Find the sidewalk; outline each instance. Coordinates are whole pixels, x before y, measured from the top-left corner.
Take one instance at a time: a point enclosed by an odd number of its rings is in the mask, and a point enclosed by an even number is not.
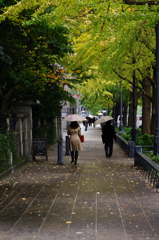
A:
[[[63,161],[64,165],[57,165],[57,146],[52,146],[48,151],[48,161],[45,161],[45,157],[38,158],[37,162],[28,163],[24,166],[0,181],[0,239],[9,240],[95,240],[143,240],[147,239],[154,240],[159,240],[159,194],[147,183],[142,174],[133,167],[133,159],[129,159],[116,143],[114,146],[114,150],[112,158],[106,158],[101,138],[101,131],[100,127],[88,127],[88,131],[84,132],[84,128],[82,125],[82,133],[85,137],[85,142],[82,144],[83,150],[79,155],[78,165],[70,164],[70,156],[65,156],[65,140],[63,143]],[[64,141],[66,134],[64,132]]]

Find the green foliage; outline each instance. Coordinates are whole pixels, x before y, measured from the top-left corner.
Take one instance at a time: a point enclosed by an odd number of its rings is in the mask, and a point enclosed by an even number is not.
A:
[[[21,0],[0,0],[0,8],[4,7],[5,5],[6,7],[14,4],[15,4],[19,1]]]
[[[51,145],[55,143],[56,135],[56,125],[54,124],[50,126],[48,131],[47,138],[47,144],[50,145]]]
[[[140,137],[142,135],[142,131],[141,128],[137,128],[137,137]]]
[[[156,156],[152,153],[154,152],[149,152],[151,153],[145,153],[149,158],[157,164],[159,165],[159,155]]]
[[[144,145],[153,145],[153,141],[154,137],[153,135],[149,135],[147,134],[141,135],[141,129],[139,128],[137,128],[137,142],[136,140],[135,145],[143,146]],[[118,132],[118,134],[122,136],[125,140],[130,141],[132,141],[132,127],[123,127],[123,132]]]
[[[53,121],[53,120],[55,117],[55,112],[47,115],[44,111],[43,106],[39,104],[40,105],[37,105],[33,106],[33,138],[46,138],[47,140],[47,144],[50,145],[54,144],[56,137],[56,126]],[[47,124],[44,124],[45,121],[47,121]]]
[[[132,127],[127,128],[129,127],[123,127],[123,131],[119,131],[119,128],[116,128],[117,131],[119,135],[120,135],[127,141],[131,141],[132,139],[132,134],[131,136],[132,128]]]
[[[123,132],[126,132],[127,134],[131,134],[132,130],[132,127],[127,128],[129,127],[123,127]]]
[[[53,90],[48,83],[55,83],[61,91],[64,91],[64,86],[70,84],[71,80],[66,78],[66,74],[64,71],[61,73],[58,68],[54,69],[50,69],[50,65],[57,63],[61,66],[64,58],[68,54],[73,53],[73,49],[70,41],[68,28],[62,24],[56,22],[55,24],[53,15],[50,20],[46,19],[54,12],[54,6],[48,4],[44,7],[44,11],[37,13],[37,10],[42,7],[42,3],[28,2],[27,7],[21,2],[11,0],[9,1],[2,1],[6,7],[6,8],[0,10],[2,11],[0,25],[1,38],[0,39],[0,63],[1,67],[0,72],[1,77],[0,86],[0,109],[3,111],[7,109],[13,100],[20,101],[33,98],[32,97],[39,99],[39,95],[41,96],[47,87],[52,91]],[[58,101],[58,105],[59,107],[59,102],[67,98],[68,101],[70,96],[64,94],[64,99],[62,94],[59,94]],[[8,18],[4,17],[7,11],[9,13]],[[9,9],[10,13],[6,10]],[[10,15],[14,12],[13,16]],[[36,16],[33,16],[36,12]],[[54,70],[56,70],[56,75],[54,71]]]
[[[8,168],[10,167],[10,154],[12,151],[13,156],[13,160],[16,160],[16,153],[14,143],[14,136],[12,132],[10,131],[9,131],[6,133],[0,134],[0,172],[2,172]]]
[[[122,137],[127,141],[131,141],[132,139],[132,135],[129,133],[125,133],[127,134],[122,134]]]
[[[152,160],[157,164],[159,164],[159,155],[155,156],[153,153],[151,156],[151,160]]]
[[[136,85],[139,85],[142,89],[142,81],[144,77],[150,75],[153,77],[152,73],[155,66],[155,48],[156,50],[155,25],[159,21],[159,16],[157,12],[158,7],[158,3],[153,5],[150,7],[146,3],[140,6],[125,4],[124,1],[100,1],[95,0],[91,2],[87,0],[83,0],[79,1],[70,1],[69,4],[65,1],[60,1],[57,5],[57,19],[62,22],[66,22],[74,34],[74,47],[76,55],[72,57],[72,66],[75,68],[83,67],[80,78],[82,79],[84,71],[86,71],[89,77],[89,70],[93,68],[96,70],[96,74],[92,74],[92,78],[90,84],[86,84],[78,89],[82,95],[83,104],[90,110],[94,112],[92,106],[96,105],[96,108],[103,106],[107,107],[108,99],[107,101],[106,96],[111,96],[114,91],[108,87],[119,85],[119,82],[122,81],[122,91],[132,91],[132,76],[134,69],[136,72]],[[123,100],[128,104],[127,94],[124,93]],[[106,91],[110,93],[105,95]]]
[[[152,146],[154,141],[154,136],[152,135],[145,134],[143,135],[142,135],[138,137],[137,136],[137,140],[135,144],[136,145],[140,146],[147,145],[147,146],[150,145]]]
[[[36,137],[41,138],[46,138],[47,140],[47,144],[48,146],[53,144],[55,143],[56,135],[56,126],[57,125],[53,124],[49,126],[40,126],[36,129],[38,129],[38,137],[36,134]]]
[[[136,146],[153,146],[154,144],[154,137],[153,135],[149,135],[147,134],[141,135],[141,130],[139,127],[137,130],[137,141],[135,143]],[[151,152],[152,148],[148,147],[142,147],[142,149],[143,153],[144,153],[152,160],[158,164],[159,164],[159,157],[158,155],[156,156]],[[122,136],[126,141],[132,141],[132,136],[131,131],[132,133],[132,127],[129,128],[125,127],[123,128],[123,132],[119,132],[118,134]]]
[[[120,133],[123,134],[123,133],[126,134],[124,133],[131,134],[132,132],[132,127],[123,127],[123,132]],[[139,128],[137,128],[137,136],[141,136],[141,129]],[[117,131],[119,131],[119,128],[117,128]]]

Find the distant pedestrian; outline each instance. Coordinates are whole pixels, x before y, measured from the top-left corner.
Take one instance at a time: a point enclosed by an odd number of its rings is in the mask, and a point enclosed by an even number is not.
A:
[[[72,158],[71,163],[75,162],[73,163],[76,165],[77,165],[78,155],[78,151],[81,151],[82,149],[82,147],[81,142],[79,137],[81,134],[81,130],[79,124],[78,125],[77,121],[73,121],[68,127],[67,134],[70,135],[70,141],[69,141],[71,156],[71,160]]]
[[[85,131],[87,131],[88,125],[88,120],[86,120],[85,123]]]
[[[114,128],[111,124],[111,120],[109,121],[107,121],[105,125],[104,125],[102,129],[102,134],[103,132],[104,136],[105,150],[106,157],[110,157],[109,158],[112,156],[113,150],[113,139],[114,139],[116,143],[116,136]]]
[[[93,125],[94,125],[95,119],[95,117],[93,117]],[[94,126],[94,127],[95,127],[96,126]]]

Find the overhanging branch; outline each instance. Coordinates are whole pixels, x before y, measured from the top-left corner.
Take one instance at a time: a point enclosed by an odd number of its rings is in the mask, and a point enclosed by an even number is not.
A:
[[[115,69],[114,67],[113,69],[114,73],[123,80],[125,80],[129,82],[131,84],[133,83],[128,79],[127,78],[120,75]]]
[[[124,4],[125,3],[129,5],[144,5],[148,4],[149,6],[152,5],[159,5],[159,1],[142,1],[128,0],[124,0]]]

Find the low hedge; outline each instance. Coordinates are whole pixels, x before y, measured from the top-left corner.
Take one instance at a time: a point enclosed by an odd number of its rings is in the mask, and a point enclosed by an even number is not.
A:
[[[147,134],[141,135],[141,130],[139,127],[137,130],[137,141],[135,143],[136,146],[153,146],[154,144],[154,135],[151,135]],[[123,132],[118,132],[118,134],[122,136],[126,141],[132,141],[132,127],[126,128],[125,126],[123,129]],[[145,156],[146,155],[152,160],[156,163],[159,164],[159,155],[155,156],[153,152],[150,148],[143,147],[143,151],[147,151],[149,152],[145,152]]]

